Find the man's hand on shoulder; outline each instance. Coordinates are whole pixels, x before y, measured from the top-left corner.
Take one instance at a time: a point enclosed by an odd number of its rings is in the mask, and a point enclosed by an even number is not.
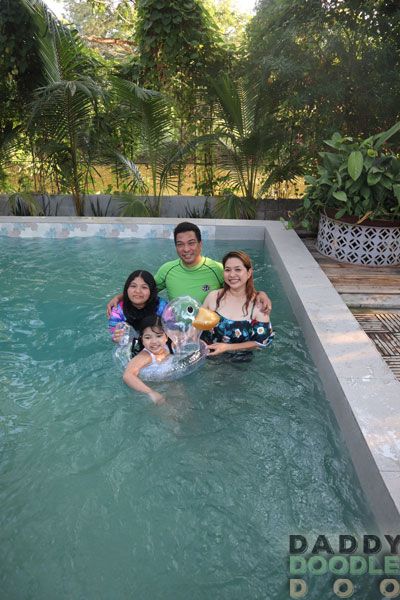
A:
[[[121,299],[122,301],[122,294],[119,294],[115,296],[108,302],[106,310],[107,312],[107,318],[110,318],[112,309],[116,307],[118,304]]]
[[[259,310],[265,315],[269,317],[269,315],[272,309],[272,303],[268,295],[263,291],[259,291],[257,294],[256,299],[256,305]]]

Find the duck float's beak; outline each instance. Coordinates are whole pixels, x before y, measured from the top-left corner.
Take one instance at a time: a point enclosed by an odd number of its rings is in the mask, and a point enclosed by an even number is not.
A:
[[[220,319],[219,315],[213,311],[205,308],[201,307],[198,312],[192,324],[196,329],[201,330],[210,330],[214,328],[218,323]]]

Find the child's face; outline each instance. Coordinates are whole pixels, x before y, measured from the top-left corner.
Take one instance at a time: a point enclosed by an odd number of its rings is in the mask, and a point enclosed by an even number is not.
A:
[[[150,289],[148,285],[142,277],[138,276],[131,282],[129,286],[127,291],[128,297],[134,306],[140,309],[144,307],[150,297]]]
[[[167,337],[163,330],[159,328],[153,327],[155,328],[148,327],[144,329],[142,336],[142,341],[144,348],[145,348],[154,354],[158,354],[163,350],[165,345],[167,342]]]

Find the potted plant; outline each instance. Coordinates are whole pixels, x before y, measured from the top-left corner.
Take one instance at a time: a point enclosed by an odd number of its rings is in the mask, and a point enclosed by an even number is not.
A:
[[[400,159],[385,147],[387,141],[400,130],[400,122],[387,131],[364,139],[356,139],[336,133],[325,143],[331,150],[319,153],[321,159],[317,167],[317,176],[305,176],[307,187],[302,206],[295,214],[292,222],[299,223],[305,228],[310,228],[319,217],[317,248],[321,253],[342,262],[348,262],[356,264],[380,266],[400,264]]]

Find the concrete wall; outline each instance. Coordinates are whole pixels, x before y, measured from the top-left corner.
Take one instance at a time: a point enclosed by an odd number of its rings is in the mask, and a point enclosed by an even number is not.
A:
[[[212,213],[217,198],[200,196],[162,196],[160,217],[175,218],[210,218],[210,214],[203,215],[206,203]],[[267,199],[260,201],[257,210],[256,219],[263,220],[278,220],[282,217],[286,219],[289,211],[293,211],[301,204],[301,200],[287,199]],[[42,196],[38,194],[36,197],[41,205],[47,207],[45,211],[46,216],[75,216],[75,210],[71,196],[65,195]],[[91,202],[95,208],[99,207],[104,214],[108,205],[107,217],[120,216],[121,201],[117,196],[103,195],[88,195],[85,200],[85,216],[93,216]],[[11,215],[7,195],[0,195],[0,215],[6,216]]]

